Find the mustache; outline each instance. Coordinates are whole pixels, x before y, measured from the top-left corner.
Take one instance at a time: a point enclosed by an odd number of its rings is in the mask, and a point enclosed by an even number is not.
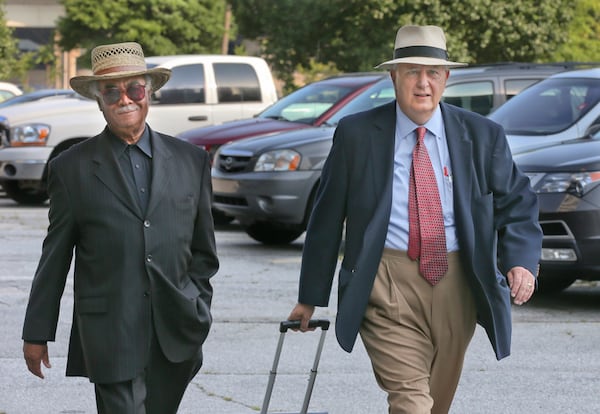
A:
[[[128,112],[134,111],[139,109],[140,108],[136,105],[134,104],[130,104],[125,106],[117,108],[116,113],[119,114],[123,113]]]

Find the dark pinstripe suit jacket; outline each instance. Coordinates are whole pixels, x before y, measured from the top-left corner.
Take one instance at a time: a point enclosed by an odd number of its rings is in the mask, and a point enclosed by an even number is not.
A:
[[[395,102],[374,109],[347,117],[340,122],[335,133],[333,146],[323,171],[319,190],[305,240],[300,282],[299,302],[319,306],[327,306],[337,261],[341,235],[345,224],[345,248],[339,276],[338,305],[336,332],[339,343],[347,352],[352,349],[361,323],[384,246],[391,209],[395,126]],[[541,251],[541,231],[538,224],[537,198],[530,188],[528,179],[515,167],[503,130],[500,126],[476,114],[441,103],[453,175],[454,209],[462,263],[475,297],[479,323],[485,328],[498,359],[510,354],[511,329],[510,296],[504,272],[515,266],[524,266],[535,275]]]
[[[147,359],[152,325],[165,356],[173,362],[183,361],[196,355],[208,333],[211,322],[210,308],[212,289],[209,280],[217,271],[218,266],[211,213],[210,163],[206,152],[183,141],[151,131],[150,135],[153,148],[152,184],[147,212],[143,215],[132,191],[127,185],[107,141],[109,137],[106,131],[71,148],[52,161],[49,166],[50,223],[31,291],[23,331],[23,340],[55,340],[60,301],[74,252],[74,310],[66,375],[88,376],[92,382],[116,382],[131,379],[140,373]]]

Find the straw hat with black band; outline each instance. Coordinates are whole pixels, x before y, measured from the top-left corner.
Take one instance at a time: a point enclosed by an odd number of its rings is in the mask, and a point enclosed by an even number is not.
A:
[[[397,32],[393,59],[380,64],[375,68],[386,69],[392,69],[395,64],[403,63],[434,66],[443,66],[447,68],[463,67],[468,65],[463,63],[449,61],[446,45],[446,39],[443,31],[440,27],[431,25],[424,26],[408,25],[400,28]]]
[[[91,52],[92,69],[93,75],[79,76],[71,78],[70,82],[72,89],[82,95],[91,99],[96,99],[96,89],[95,82],[102,80],[109,80],[139,76],[148,76],[151,80],[151,92],[158,90],[169,80],[171,73],[169,69],[159,67],[148,69],[145,60],[143,51],[140,44],[133,42],[127,42],[114,44],[97,46]]]

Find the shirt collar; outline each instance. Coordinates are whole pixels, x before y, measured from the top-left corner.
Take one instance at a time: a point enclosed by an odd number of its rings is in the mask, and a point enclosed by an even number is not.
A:
[[[402,111],[396,102],[396,130],[399,137],[404,137],[414,133],[414,130],[419,126],[407,117]],[[444,124],[441,110],[439,105],[438,105],[432,116],[424,125],[430,133],[437,137],[444,137]]]
[[[150,158],[152,158],[152,149],[149,129],[147,125],[146,125],[143,133],[138,141],[135,145],[145,154]],[[114,153],[117,157],[124,153],[128,146],[129,145],[119,138],[107,128],[108,134],[111,139],[108,141],[111,143],[111,147]]]
[[[137,147],[145,154],[150,158],[152,158],[152,150],[149,131],[148,127],[146,126],[142,135],[136,144]]]

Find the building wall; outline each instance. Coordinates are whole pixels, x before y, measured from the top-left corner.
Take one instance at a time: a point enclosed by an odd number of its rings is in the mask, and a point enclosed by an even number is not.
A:
[[[64,7],[56,0],[5,0],[4,11],[8,26],[14,28],[15,37],[19,40],[19,47],[24,52],[35,50],[38,47],[52,44],[57,20],[64,15]],[[27,89],[52,88],[69,88],[68,79],[73,76],[76,69],[75,61],[80,51],[64,52],[56,51],[57,66],[53,68],[36,68],[30,71],[23,87]]]
[[[51,28],[55,27],[57,19],[64,15],[64,7],[60,4],[58,0],[5,0],[5,14],[7,21],[17,27],[28,27]]]

